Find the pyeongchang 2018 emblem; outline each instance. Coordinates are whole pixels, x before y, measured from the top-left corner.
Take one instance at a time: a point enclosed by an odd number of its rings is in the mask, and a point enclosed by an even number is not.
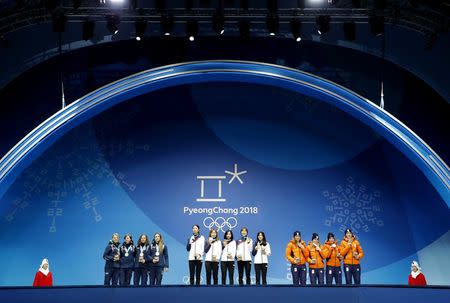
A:
[[[237,207],[222,207],[222,202],[226,202],[227,200],[224,195],[224,187],[231,184],[235,183],[239,186],[244,184],[244,177],[248,170],[243,170],[238,167],[238,164],[234,164],[233,170],[225,170],[223,175],[200,175],[195,177],[200,186],[199,196],[194,201],[208,206],[197,207],[185,206],[183,208],[183,214],[189,216],[202,215],[206,215],[203,219],[203,226],[209,229],[213,228],[223,232],[228,229],[232,229],[238,225],[237,215],[257,215],[259,211],[258,206],[250,205],[244,205]],[[214,203],[220,203],[220,205],[214,205]],[[211,207],[209,203],[213,203]]]
[[[195,200],[198,202],[224,202],[227,200],[223,197],[222,186],[223,180],[226,180],[227,176],[225,175],[221,175],[219,176],[197,176],[197,178],[200,182],[200,197]],[[241,184],[245,183],[240,177],[248,172],[246,170],[242,171],[238,171],[238,165],[234,163],[234,171],[232,172],[225,169],[225,173],[231,176],[228,182],[230,185],[235,179]],[[206,197],[206,186],[208,186],[208,190],[213,188]],[[213,191],[217,196],[212,196]]]

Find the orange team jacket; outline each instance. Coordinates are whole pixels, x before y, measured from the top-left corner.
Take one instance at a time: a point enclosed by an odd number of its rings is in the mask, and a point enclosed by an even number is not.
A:
[[[324,257],[327,261],[326,264],[327,266],[340,267],[341,265],[341,261],[342,257],[338,257],[338,253],[340,253],[340,249],[339,244],[337,241],[333,244],[336,244],[336,247],[331,247],[331,243],[327,241],[326,243],[325,241],[324,248],[321,250],[324,250]]]
[[[312,242],[308,243],[309,256],[307,260],[309,264],[309,268],[316,269],[320,268],[324,268],[323,258],[325,258],[325,253],[326,253],[323,246],[319,244],[320,249],[320,252]],[[311,263],[312,259],[316,259],[316,262],[313,264]]]
[[[293,239],[288,244],[286,248],[286,257],[289,261],[291,264],[298,265],[303,265],[307,261],[307,257],[309,253],[307,246],[303,240],[301,240],[301,244],[305,247],[302,250]],[[297,263],[295,259],[300,259]]]
[[[345,239],[341,241],[340,248],[340,253],[344,258],[344,264],[351,265],[355,265],[360,264],[360,259],[362,259],[364,255],[363,251],[359,242],[356,238],[353,238],[353,241],[350,243]],[[359,258],[354,257],[356,253]]]

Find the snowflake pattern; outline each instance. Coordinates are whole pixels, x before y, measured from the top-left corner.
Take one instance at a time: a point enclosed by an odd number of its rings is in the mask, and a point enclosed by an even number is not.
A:
[[[51,151],[46,161],[37,161],[22,173],[23,183],[22,189],[12,201],[11,209],[4,219],[10,223],[35,200],[44,194],[49,203],[45,207],[45,214],[50,220],[49,232],[54,234],[57,230],[57,221],[63,218],[65,213],[64,204],[68,198],[74,198],[80,202],[80,206],[90,213],[96,222],[102,221],[102,215],[99,208],[101,201],[93,191],[93,186],[101,180],[109,180],[115,187],[123,186],[131,191],[136,190],[136,185],[127,180],[125,173],[119,171],[115,176],[105,160],[104,149],[109,156],[124,154],[128,157],[133,157],[138,152],[149,152],[149,146],[135,144],[132,140],[104,145],[90,144],[82,144],[74,147],[70,151],[63,153]]]
[[[339,231],[344,232],[346,228],[351,228],[354,233],[369,232],[374,228],[380,228],[384,226],[384,222],[381,217],[382,211],[380,204],[382,193],[378,190],[368,190],[367,186],[360,184],[356,184],[353,177],[347,177],[345,185],[337,185],[334,190],[327,190],[323,191],[323,196],[329,201],[325,208],[328,215],[323,225],[330,227],[333,226],[339,226]]]

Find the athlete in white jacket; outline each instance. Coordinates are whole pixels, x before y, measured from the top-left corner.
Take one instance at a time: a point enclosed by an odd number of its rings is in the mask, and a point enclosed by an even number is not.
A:
[[[206,279],[207,285],[211,285],[211,274],[213,278],[214,285],[218,285],[218,274],[219,264],[222,252],[222,244],[219,238],[216,230],[211,229],[209,233],[208,241],[206,241],[205,246],[205,259]]]
[[[228,270],[230,285],[234,285],[234,272],[236,252],[236,241],[233,240],[233,231],[229,230],[225,232],[224,239],[222,243],[221,269],[222,277],[222,285],[226,285],[226,275]]]
[[[194,285],[194,281],[196,285],[200,285],[201,270],[205,244],[205,238],[199,234],[200,230],[199,225],[194,225],[192,228],[193,235],[188,239],[186,248],[189,253],[189,258],[188,256],[189,263],[190,285]]]
[[[268,258],[271,254],[271,250],[270,245],[266,240],[264,232],[260,231],[257,235],[257,239],[256,244],[253,249],[252,254],[254,257],[254,263],[256,280],[256,284],[260,286],[261,280],[262,275],[262,284],[265,285],[267,284],[267,280],[266,280],[268,264]]]
[[[251,253],[253,249],[253,240],[248,237],[248,231],[246,227],[241,228],[241,238],[237,242],[237,249],[236,254],[238,262],[239,285],[243,285],[243,274],[245,268],[246,280],[246,284],[249,285],[251,284],[250,276],[251,268],[251,263],[252,259],[251,257]]]

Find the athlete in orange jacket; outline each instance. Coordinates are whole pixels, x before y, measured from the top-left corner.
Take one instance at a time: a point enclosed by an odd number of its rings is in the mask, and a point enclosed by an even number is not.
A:
[[[334,278],[336,284],[341,286],[342,280],[341,261],[343,258],[340,253],[340,247],[337,242],[333,233],[328,233],[327,237],[327,241],[325,242],[323,250],[325,251],[326,265],[326,284],[331,286],[333,278]]]
[[[352,284],[352,276],[353,278],[354,284],[360,284],[360,277],[361,273],[360,260],[363,258],[364,254],[360,244],[351,230],[352,229],[345,229],[345,238],[341,241],[340,248],[340,253],[344,258],[344,265],[346,284]]]
[[[301,235],[300,231],[295,231],[293,235],[293,239],[287,244],[286,251],[286,257],[291,264],[291,269],[293,284],[296,285],[306,285],[306,263],[309,252],[307,246],[303,240],[301,240]]]
[[[319,236],[317,233],[313,233],[312,238],[312,242],[309,243],[308,247],[309,253],[308,257],[309,269],[309,273],[310,281],[311,285],[320,284],[320,285],[324,284],[324,264],[323,260],[326,255],[326,251],[323,246],[319,242]]]

